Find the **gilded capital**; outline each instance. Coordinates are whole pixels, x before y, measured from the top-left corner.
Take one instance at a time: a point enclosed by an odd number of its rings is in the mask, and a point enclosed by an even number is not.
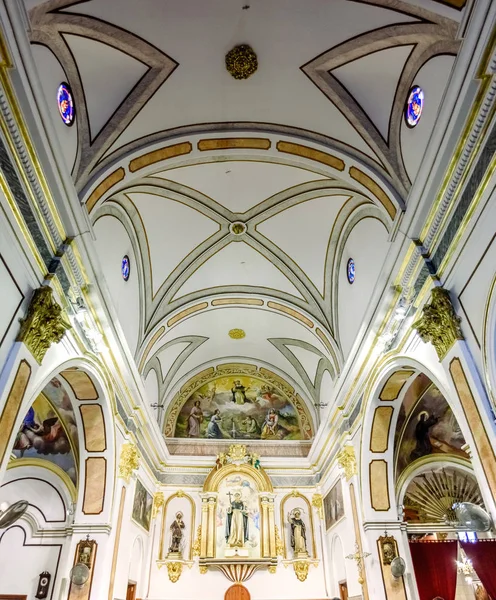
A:
[[[350,445],[342,447],[342,450],[338,453],[337,458],[339,467],[343,469],[345,474],[346,480],[350,480],[352,476],[357,474],[357,466],[354,448]]]
[[[35,358],[40,365],[51,344],[60,342],[66,331],[72,326],[65,316],[61,307],[53,298],[53,290],[48,286],[43,286],[35,290],[26,317],[20,320],[21,327],[16,340],[23,342]]]
[[[324,519],[324,509],[323,498],[322,494],[318,493],[315,493],[312,497],[312,504],[316,509],[320,519]]]
[[[152,513],[152,519],[156,518],[160,510],[164,505],[165,504],[165,500],[163,492],[158,492],[154,494]]]
[[[123,478],[128,483],[129,483],[132,472],[139,467],[140,456],[137,448],[135,444],[130,442],[122,445],[119,464],[119,477]]]
[[[413,324],[419,335],[424,342],[431,342],[435,348],[440,361],[444,358],[456,341],[464,339],[459,325],[461,320],[456,314],[452,304],[448,290],[441,287],[436,287],[432,290],[430,303],[425,305],[423,309],[421,318]]]

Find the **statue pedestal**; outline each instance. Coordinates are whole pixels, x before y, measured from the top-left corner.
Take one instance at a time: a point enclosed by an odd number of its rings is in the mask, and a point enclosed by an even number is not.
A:
[[[297,560],[308,559],[309,557],[309,556],[308,552],[296,552],[298,553],[294,553],[294,559]]]
[[[246,558],[250,555],[248,549],[244,548],[235,547],[233,548],[229,548],[225,550],[225,557],[228,558],[238,557],[242,558]]]

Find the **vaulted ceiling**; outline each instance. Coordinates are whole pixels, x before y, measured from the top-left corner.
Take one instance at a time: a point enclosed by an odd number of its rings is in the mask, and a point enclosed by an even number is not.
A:
[[[433,1],[360,0],[148,0],[26,1],[31,27],[32,48],[46,102],[66,165],[87,208],[96,238],[95,263],[126,341],[145,383],[150,402],[166,403],[189,378],[208,366],[240,362],[266,367],[287,380],[307,402],[318,425],[320,404],[331,402],[335,383],[360,341],[376,309],[396,257],[395,234],[442,103],[459,46],[457,31],[463,12]],[[258,55],[258,69],[248,80],[236,81],[225,69],[224,54],[239,43],[248,43]],[[403,117],[404,101],[413,83],[423,87],[427,103],[417,128],[408,129]],[[63,125],[54,99],[60,81],[68,81],[75,97],[76,121],[73,127]],[[119,265],[124,254],[130,257],[131,273],[128,282],[122,279]],[[352,285],[347,281],[346,264],[353,257],[358,272]],[[232,329],[243,329],[245,337],[229,337]]]

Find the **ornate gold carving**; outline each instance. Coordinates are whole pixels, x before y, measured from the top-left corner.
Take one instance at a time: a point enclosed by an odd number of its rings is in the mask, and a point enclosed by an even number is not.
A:
[[[185,492],[181,489],[176,492],[176,497],[181,498],[186,496]]]
[[[201,526],[198,526],[197,531],[197,535],[193,545],[192,550],[193,556],[200,556],[201,552],[201,544],[202,530]]]
[[[351,479],[351,477],[357,474],[357,466],[355,454],[353,446],[349,445],[348,446],[344,446],[337,456],[338,464],[344,471],[346,479],[347,480]]]
[[[230,225],[230,229],[232,233],[236,235],[240,235],[244,233],[246,230],[246,226],[244,223],[240,222],[235,222]]]
[[[156,518],[157,515],[160,510],[164,505],[165,504],[165,500],[163,492],[157,492],[154,496],[152,514],[152,519]]]
[[[380,536],[378,539],[381,550],[382,557],[382,561],[384,565],[390,565],[397,556],[397,551],[395,538],[392,536],[388,536],[386,533],[384,536]]]
[[[140,457],[136,445],[130,442],[122,445],[119,464],[119,477],[123,478],[128,483],[129,483],[132,472],[139,467]]]
[[[310,563],[307,561],[296,561],[293,563],[294,571],[299,581],[303,582],[307,579]]]
[[[228,333],[229,337],[236,340],[243,339],[246,335],[245,331],[241,329],[235,328],[236,329],[231,329]]]
[[[24,343],[40,365],[51,344],[60,342],[66,331],[72,326],[65,316],[60,306],[53,298],[53,290],[47,286],[43,286],[35,290],[26,317],[20,320],[21,327],[16,340]]]
[[[431,342],[434,346],[440,361],[444,358],[455,342],[455,341],[464,339],[459,324],[461,320],[456,314],[451,301],[449,293],[447,290],[441,287],[435,287],[432,291],[430,304],[426,304],[423,308],[422,317],[413,324],[419,335],[424,342]]]
[[[315,493],[312,498],[312,504],[316,509],[320,519],[324,519],[324,509],[323,498],[322,494],[318,493]]]
[[[255,53],[249,45],[243,44],[235,47],[226,54],[225,61],[227,71],[236,79],[240,80],[249,78],[257,70],[258,64],[257,57]]]
[[[203,565],[202,564],[199,568],[200,574],[206,574],[208,570],[208,567]]]
[[[247,454],[246,446],[241,444],[231,444],[227,456],[233,461],[243,461]]]
[[[169,578],[172,583],[176,583],[179,579],[182,573],[183,564],[180,562],[167,562],[166,564]]]
[[[277,569],[277,565],[269,565],[268,570],[270,574],[276,574]]]
[[[284,546],[280,536],[278,528],[276,524],[275,529],[275,543],[276,555],[284,557]]]
[[[292,498],[293,497],[299,497],[300,495],[301,494],[297,491],[299,490],[293,489],[290,494]]]

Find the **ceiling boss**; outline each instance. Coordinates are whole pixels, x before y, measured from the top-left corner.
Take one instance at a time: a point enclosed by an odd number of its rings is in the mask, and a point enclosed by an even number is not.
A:
[[[256,54],[250,46],[246,44],[236,46],[226,54],[225,61],[227,71],[236,79],[246,79],[252,75],[258,69],[258,62]]]

